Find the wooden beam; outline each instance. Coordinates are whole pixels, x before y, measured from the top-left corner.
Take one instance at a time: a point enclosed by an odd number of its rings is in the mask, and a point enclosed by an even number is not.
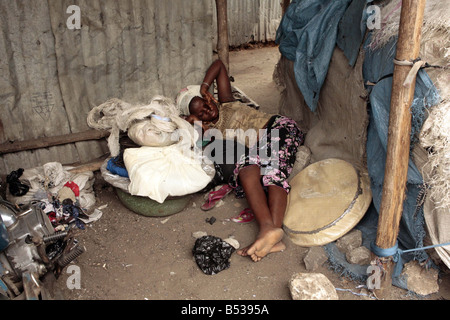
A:
[[[411,113],[410,109],[413,100],[415,88],[415,75],[411,84],[405,87],[404,83],[412,67],[408,65],[400,65],[396,64],[394,69],[388,137],[386,164],[376,240],[375,244],[382,249],[392,248],[396,245],[405,197],[408,168],[410,153]],[[396,57],[397,61],[413,61],[419,57],[420,44],[425,4],[426,0],[402,0],[402,6]],[[385,290],[390,288],[392,284],[392,278],[393,264],[392,257],[381,259],[385,273],[381,280],[381,288],[377,291],[377,295],[383,295]]]
[[[101,167],[105,161],[110,155],[109,153],[90,161],[86,163],[74,165],[63,165],[66,166],[73,166],[73,168],[68,170],[67,171],[73,174],[83,173],[83,172],[100,170]]]
[[[227,0],[216,0],[218,35],[217,47],[219,59],[223,62],[228,72],[230,71],[229,66],[229,40],[228,29],[227,6]]]
[[[54,146],[78,142],[85,141],[94,140],[98,140],[107,137],[110,133],[107,131],[91,130],[78,133],[74,133],[58,136],[51,137],[47,137],[24,141],[14,142],[7,142],[0,144],[0,155],[17,152],[26,151],[37,149],[46,148]]]

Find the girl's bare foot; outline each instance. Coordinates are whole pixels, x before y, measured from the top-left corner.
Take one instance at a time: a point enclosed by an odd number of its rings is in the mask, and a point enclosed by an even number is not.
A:
[[[270,253],[278,252],[284,250],[286,247],[282,241],[284,233],[282,229],[278,228],[269,229],[261,233],[253,244],[249,246],[238,251],[237,253],[242,256],[250,256],[253,261],[257,262]]]
[[[286,249],[286,245],[281,241],[279,243],[275,244],[272,248],[269,253],[274,253],[283,251]],[[238,254],[242,256],[248,256],[247,251],[247,250],[252,246],[250,245],[237,251]]]

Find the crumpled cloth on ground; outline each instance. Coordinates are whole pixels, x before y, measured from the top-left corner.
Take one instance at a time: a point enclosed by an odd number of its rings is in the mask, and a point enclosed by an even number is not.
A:
[[[9,186],[9,191],[12,195],[17,196],[24,196],[29,190],[29,186],[25,184],[22,183],[19,179],[22,175],[24,171],[25,170],[21,168],[17,170],[10,173],[7,177],[7,182]]]
[[[236,249],[228,243],[221,239],[217,237],[213,236],[204,236],[196,240],[193,250],[193,254],[196,262],[199,267],[205,274],[209,275],[213,275],[218,273],[230,267],[230,258],[232,254]]]
[[[90,171],[79,173],[71,173],[70,170],[73,167],[67,167],[57,162],[51,162],[39,167],[24,170],[23,174],[21,177],[21,182],[29,187],[29,191],[24,195],[20,196],[8,195],[8,200],[15,204],[28,204],[34,201],[46,199],[48,193],[57,196],[59,191],[63,193],[71,190],[78,199],[80,205],[84,210],[88,211],[92,209],[96,202],[95,194],[93,190],[94,177],[94,173]],[[63,199],[67,195],[62,195]]]

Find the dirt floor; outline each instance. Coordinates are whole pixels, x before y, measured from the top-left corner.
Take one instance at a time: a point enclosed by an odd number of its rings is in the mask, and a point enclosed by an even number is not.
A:
[[[250,244],[258,231],[255,223],[240,225],[227,220],[248,206],[245,199],[237,199],[231,194],[226,197],[223,205],[208,212],[201,211],[200,207],[204,201],[203,194],[195,194],[185,210],[169,217],[151,218],[139,215],[125,208],[119,200],[113,188],[102,180],[101,175],[97,174],[95,189],[97,199],[96,208],[106,205],[103,210],[103,216],[76,237],[88,250],[73,263],[80,268],[81,289],[68,289],[66,284],[70,274],[63,273],[57,283],[57,288],[62,291],[65,299],[76,300],[291,300],[288,283],[293,274],[306,271],[303,258],[308,249],[297,246],[285,237],[287,248],[284,252],[272,254],[257,263],[236,254],[232,255],[230,268],[212,276],[205,275],[194,262],[192,251],[195,241],[193,233],[199,231],[225,239],[232,236],[243,246]],[[230,62],[231,74],[235,80],[235,85],[260,104],[263,111],[277,112],[279,91],[272,79],[272,74],[279,57],[278,47],[264,47],[231,52]],[[364,289],[357,288],[360,284],[341,277],[325,265],[316,270],[327,276],[338,290],[340,300],[376,300]],[[394,286],[385,298],[391,300],[446,300],[450,298],[449,279],[448,274],[440,282],[441,291],[426,298],[420,298]],[[205,220],[212,217],[216,218],[215,224],[209,224]]]

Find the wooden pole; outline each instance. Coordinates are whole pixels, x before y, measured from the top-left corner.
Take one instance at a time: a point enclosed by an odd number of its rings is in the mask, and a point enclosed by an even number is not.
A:
[[[107,131],[91,130],[78,133],[74,133],[58,136],[51,137],[47,137],[24,141],[14,142],[8,142],[0,144],[0,155],[4,154],[37,149],[78,142],[82,141],[97,140],[107,137],[110,133]]]
[[[396,64],[394,69],[388,137],[387,155],[381,204],[378,223],[377,236],[375,244],[382,249],[389,249],[396,245],[405,196],[410,149],[411,117],[410,109],[413,100],[415,88],[415,76],[409,86],[405,86],[404,83],[412,67],[408,65],[402,65]],[[419,57],[420,44],[425,4],[426,0],[402,0],[402,6],[396,57],[397,61],[413,61]],[[391,288],[392,282],[393,262],[391,257],[380,258],[384,273],[381,279],[380,288],[376,293],[383,295],[385,289]]]
[[[219,59],[223,62],[228,72],[229,72],[229,42],[228,29],[227,6],[227,0],[216,0],[217,19],[218,31],[218,38],[217,45],[218,55]]]

